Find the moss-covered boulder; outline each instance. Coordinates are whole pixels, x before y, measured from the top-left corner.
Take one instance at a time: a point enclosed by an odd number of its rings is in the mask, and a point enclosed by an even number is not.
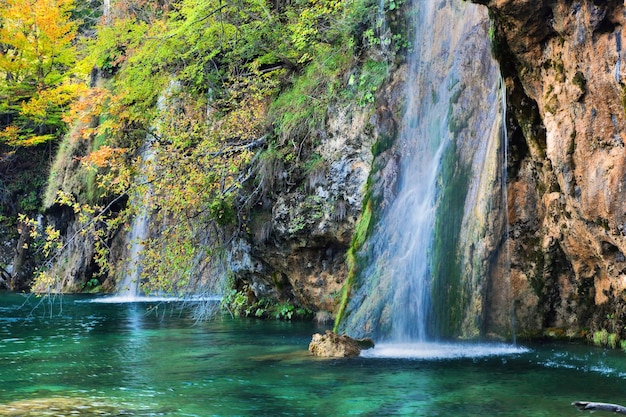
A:
[[[329,330],[328,329],[324,335],[317,333],[313,335],[311,343],[309,345],[309,352],[315,356],[340,358],[347,357],[355,357],[359,355],[361,350],[373,348],[374,344],[373,340],[368,338],[364,339],[354,339],[346,335],[339,335]]]

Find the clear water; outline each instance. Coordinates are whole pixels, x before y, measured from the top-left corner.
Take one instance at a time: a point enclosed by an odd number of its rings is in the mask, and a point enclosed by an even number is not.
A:
[[[509,352],[444,358],[394,355],[327,360],[309,357],[307,348],[312,332],[321,330],[312,324],[233,319],[228,315],[197,325],[183,312],[166,303],[89,303],[88,299],[66,296],[51,303],[14,294],[0,293],[0,416],[349,416],[581,416],[570,403],[576,400],[626,402],[626,354],[573,344],[530,346]]]

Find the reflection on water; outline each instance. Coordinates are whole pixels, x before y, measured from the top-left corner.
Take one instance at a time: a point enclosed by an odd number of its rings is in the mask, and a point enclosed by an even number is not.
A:
[[[312,324],[251,320],[235,320],[227,315],[205,323],[197,323],[184,311],[169,303],[87,303],[85,297],[64,297],[61,303],[36,305],[40,301],[0,292],[0,416],[43,416],[47,415],[106,416],[402,416],[566,416],[581,415],[569,404],[577,399],[620,403],[626,398],[626,354],[572,344],[519,347],[504,345],[453,344],[430,346],[430,350],[412,345],[380,346],[360,358],[324,360],[308,356],[307,348],[312,332],[323,331]]]

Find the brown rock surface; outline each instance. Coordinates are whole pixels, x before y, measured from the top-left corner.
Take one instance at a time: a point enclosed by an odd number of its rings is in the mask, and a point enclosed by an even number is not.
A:
[[[374,342],[370,339],[355,339],[351,338],[346,335],[339,335],[329,330],[328,329],[324,335],[317,333],[313,335],[312,340],[309,346],[309,352],[315,356],[340,358],[343,357],[355,357],[359,355],[361,350],[374,347]]]
[[[626,257],[626,150],[624,146],[626,131],[625,109],[626,81],[623,27],[626,19],[623,1],[474,0],[488,7],[494,22],[495,46],[507,84],[509,119],[509,219],[511,231],[509,245],[511,270],[510,281],[517,316],[518,332],[535,334],[549,327],[563,328],[571,335],[586,329],[596,330],[602,328],[623,332],[618,323],[626,319]],[[488,327],[495,331],[502,326],[501,313],[511,307],[500,305],[490,311]],[[498,287],[499,274],[494,274],[492,288]],[[609,324],[607,316],[615,317]]]

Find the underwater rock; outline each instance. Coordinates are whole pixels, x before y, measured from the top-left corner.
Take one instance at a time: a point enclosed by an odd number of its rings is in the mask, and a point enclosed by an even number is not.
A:
[[[38,417],[47,416],[73,415],[98,416],[128,415],[126,410],[121,410],[113,406],[100,401],[84,398],[77,398],[51,397],[16,401],[6,404],[0,405],[0,416]]]
[[[315,356],[326,357],[355,357],[359,355],[361,350],[373,348],[374,344],[373,340],[368,338],[362,339],[354,339],[346,335],[339,335],[329,330],[328,329],[324,335],[317,333],[313,335],[312,340],[309,346],[309,352]]]
[[[113,403],[109,400],[103,398],[83,397],[46,397],[42,398],[38,398],[19,400],[4,404],[0,403],[0,417],[42,417],[49,416],[53,417],[64,416],[72,416],[93,417],[145,415],[168,415],[177,410],[170,407],[164,407],[154,408],[142,406],[129,408],[127,404],[123,405]]]

